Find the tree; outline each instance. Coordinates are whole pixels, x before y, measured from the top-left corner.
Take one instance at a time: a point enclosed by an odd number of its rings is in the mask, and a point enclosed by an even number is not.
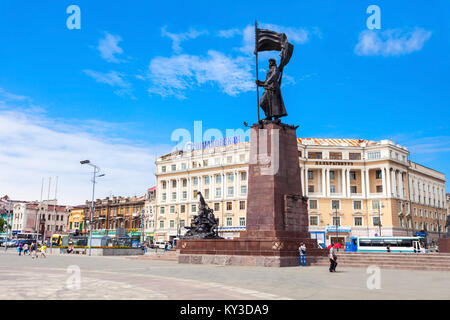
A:
[[[4,220],[3,217],[0,217],[0,232],[4,232],[7,230],[5,230],[7,225],[7,221]]]

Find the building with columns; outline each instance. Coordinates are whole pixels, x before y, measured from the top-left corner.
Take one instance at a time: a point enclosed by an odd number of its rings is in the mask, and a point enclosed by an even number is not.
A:
[[[186,232],[185,226],[190,226],[191,221],[197,213],[198,203],[197,191],[200,191],[208,204],[214,211],[215,216],[219,219],[219,234],[225,238],[233,238],[239,236],[239,232],[245,230],[249,152],[249,144],[245,142],[197,150],[189,152],[178,151],[158,158],[156,162],[156,210],[154,218],[155,241],[169,241]]]
[[[388,140],[378,142],[359,139],[326,139],[298,138],[299,162],[303,192],[308,199],[310,230],[312,236],[327,244],[336,241],[345,242],[350,236],[413,236],[417,232],[426,231],[429,241],[437,239],[444,229],[446,216],[445,178],[442,173],[410,161],[407,149]],[[244,142],[217,147],[205,148],[188,152],[178,151],[158,158],[156,162],[157,189],[154,222],[155,239],[161,241],[170,240],[185,232],[184,226],[189,225],[197,211],[198,200],[196,196],[196,191],[201,191],[209,205],[219,219],[219,234],[226,238],[239,237],[239,231],[245,230],[246,218],[247,185],[249,154],[249,142]]]
[[[308,198],[310,232],[326,243],[334,242],[337,238],[342,244],[349,236],[413,236],[418,232],[426,231],[429,241],[436,240],[443,231],[445,224],[445,178],[442,173],[410,161],[407,149],[388,140],[377,142],[373,141],[349,139],[299,139],[299,153],[303,192]]]

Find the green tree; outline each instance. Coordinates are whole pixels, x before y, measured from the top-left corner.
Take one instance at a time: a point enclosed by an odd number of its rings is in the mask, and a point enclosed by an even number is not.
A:
[[[0,232],[5,232],[6,230],[7,225],[7,221],[2,218],[4,217],[0,217]]]

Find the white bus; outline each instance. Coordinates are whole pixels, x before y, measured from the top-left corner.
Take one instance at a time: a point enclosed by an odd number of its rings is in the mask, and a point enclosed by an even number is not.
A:
[[[421,237],[359,237],[355,239],[357,242],[357,252],[388,252],[387,247],[390,246],[390,252],[408,252],[412,253],[416,252],[420,252]]]

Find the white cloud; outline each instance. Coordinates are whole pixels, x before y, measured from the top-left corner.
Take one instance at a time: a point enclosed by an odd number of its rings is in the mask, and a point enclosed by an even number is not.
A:
[[[124,61],[119,59],[115,56],[123,53],[123,49],[118,46],[118,43],[123,39],[119,36],[109,34],[111,33],[105,32],[105,37],[99,40],[99,44],[97,48],[100,52],[101,57],[108,62],[117,63],[123,62]]]
[[[124,74],[119,72],[113,71],[111,71],[108,73],[99,72],[91,70],[83,70],[83,72],[94,79],[98,82],[107,84],[113,87],[119,87],[126,88],[130,87],[130,84],[125,81],[124,80]]]
[[[384,31],[366,30],[362,31],[359,35],[359,41],[355,47],[355,52],[357,55],[368,56],[372,55],[393,56],[398,56],[411,53],[422,49],[425,43],[431,36],[431,32],[417,27],[412,31],[405,31],[398,29],[389,29]]]
[[[226,38],[231,38],[238,35],[242,35],[243,34],[243,30],[236,28],[231,28],[233,29],[219,30],[217,34],[219,36],[217,37]]]
[[[234,96],[242,92],[247,92],[255,89],[249,58],[241,57],[233,58],[213,50],[209,50],[206,56],[199,56],[183,54],[170,57],[155,57],[150,63],[149,69],[150,73],[149,78],[152,79],[152,87],[148,90],[152,94],[158,94],[164,97],[171,95],[181,98],[185,98],[184,91],[193,87],[208,83],[218,85],[224,93]]]
[[[14,94],[7,91],[2,88],[0,88],[0,99],[3,99],[7,101],[20,101],[29,100],[29,98],[25,96]]]
[[[36,200],[40,198],[41,183],[43,176],[48,182],[48,177],[59,177],[58,196],[59,203],[72,205],[81,204],[91,198],[92,183],[90,182],[91,168],[80,165],[79,160],[89,159],[95,164],[101,167],[102,171],[106,176],[100,180],[96,188],[96,197],[101,198],[109,196],[110,192],[114,195],[131,196],[135,194],[140,195],[144,194],[146,189],[155,183],[154,172],[155,154],[160,155],[171,149],[164,145],[149,147],[135,146],[131,143],[118,142],[83,130],[83,126],[78,127],[76,131],[73,125],[66,126],[56,121],[16,111],[0,111],[0,179],[0,190],[14,199],[29,200]],[[50,197],[54,196],[54,186]],[[102,125],[97,121],[96,126]]]
[[[181,44],[182,41],[185,41],[190,39],[194,39],[202,35],[208,34],[208,32],[206,31],[199,31],[192,28],[189,31],[182,33],[177,34],[166,31],[167,26],[164,26],[161,30],[161,32],[162,36],[170,38],[172,41],[172,48],[176,54],[182,51]]]
[[[135,100],[133,93],[132,87],[130,83],[124,80],[125,74],[115,71],[111,71],[108,73],[99,72],[91,70],[83,70],[84,73],[89,76],[96,80],[97,82],[107,84],[112,87],[119,87],[113,92],[117,95],[122,96],[128,96]]]

